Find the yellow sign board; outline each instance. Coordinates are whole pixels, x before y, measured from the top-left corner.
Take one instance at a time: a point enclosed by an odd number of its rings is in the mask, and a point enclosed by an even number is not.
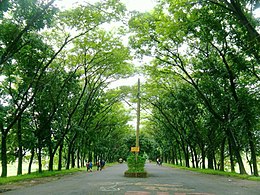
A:
[[[131,152],[139,152],[139,147],[131,147]]]

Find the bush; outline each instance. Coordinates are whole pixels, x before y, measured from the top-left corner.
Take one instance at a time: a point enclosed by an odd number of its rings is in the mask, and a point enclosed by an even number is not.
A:
[[[139,156],[134,155],[130,155],[127,159],[128,171],[126,171],[130,173],[131,172],[133,173],[134,172],[136,173],[145,172],[144,168],[145,164],[145,160],[147,160],[143,157],[138,155]]]

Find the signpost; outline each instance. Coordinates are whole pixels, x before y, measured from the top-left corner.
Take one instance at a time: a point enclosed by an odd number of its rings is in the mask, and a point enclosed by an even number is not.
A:
[[[136,134],[136,147],[139,147],[139,134],[140,118],[140,80],[138,77],[138,90],[137,97],[138,101],[137,102],[137,119]]]
[[[140,150],[139,143],[139,134],[140,118],[140,80],[138,77],[138,90],[137,97],[138,101],[137,102],[137,118],[136,133],[136,145],[135,147],[131,147],[131,152],[135,152],[136,156],[136,160],[137,162],[137,157]]]
[[[139,152],[140,148],[138,147],[131,147],[131,152]]]
[[[138,79],[138,84],[137,103],[137,117],[136,136],[136,145],[135,147],[131,147],[131,152],[135,153],[135,156],[131,156],[129,157],[128,166],[129,167],[128,171],[125,172],[125,176],[128,177],[147,177],[147,173],[144,169],[145,163],[145,158],[140,157],[140,155],[138,158],[139,151],[140,153],[139,140],[139,134],[140,116],[140,104],[141,100],[140,95],[140,79]]]
[[[140,118],[140,80],[138,77],[138,87],[137,100],[138,98],[137,105],[137,119],[136,134],[136,147],[133,147],[135,151],[134,151],[136,154],[136,163],[137,161],[139,150],[139,134]],[[132,152],[132,147],[131,150]]]

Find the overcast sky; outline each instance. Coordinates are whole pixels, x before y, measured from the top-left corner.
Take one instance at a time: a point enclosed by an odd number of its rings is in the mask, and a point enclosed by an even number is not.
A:
[[[153,0],[121,0],[121,2],[122,2],[126,5],[128,10],[133,11],[133,10],[140,11],[142,12],[151,10],[155,4],[155,1]],[[56,0],[56,4],[60,5],[59,6],[59,7],[64,8],[71,7],[75,5],[81,4],[85,2],[94,3],[103,0]]]

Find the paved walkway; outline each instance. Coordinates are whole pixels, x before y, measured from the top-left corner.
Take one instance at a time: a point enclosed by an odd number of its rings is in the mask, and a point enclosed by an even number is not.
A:
[[[154,165],[156,164],[147,164],[146,169],[148,172],[148,178],[128,178],[124,177],[124,172],[128,167],[124,164],[119,164],[112,167],[105,168],[104,170],[97,172],[82,172],[71,176],[67,176],[58,180],[51,182],[4,193],[4,194],[27,195],[97,195],[256,195],[260,194],[260,183],[251,181],[232,179],[225,177],[210,175],[205,175],[198,173]]]

